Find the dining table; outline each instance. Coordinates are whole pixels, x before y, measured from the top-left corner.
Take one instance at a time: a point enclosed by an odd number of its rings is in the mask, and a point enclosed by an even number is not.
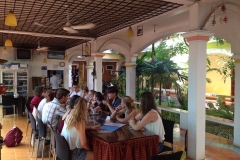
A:
[[[116,130],[112,132],[105,131],[101,130],[87,130],[86,133],[89,142],[93,149],[94,157],[94,159],[101,160],[148,160],[153,155],[157,155],[158,153],[159,136],[145,130],[141,130],[137,131],[131,129],[130,125],[126,123],[127,124],[123,126]],[[94,119],[97,120],[99,115],[93,115],[96,117],[90,117],[90,119]],[[96,121],[92,122],[94,123],[89,122],[88,125],[92,125],[96,124]]]

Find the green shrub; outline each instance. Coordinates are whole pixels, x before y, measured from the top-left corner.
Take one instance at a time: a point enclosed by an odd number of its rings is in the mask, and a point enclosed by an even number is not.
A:
[[[213,122],[209,121],[206,121],[206,132],[225,138],[232,140],[233,140],[233,129],[235,129],[231,126],[228,126],[226,125]]]
[[[178,124],[180,124],[180,114],[175,113],[167,111],[161,110],[163,120],[164,119],[165,119],[173,121]]]
[[[219,101],[218,100],[219,107],[217,110],[216,108],[211,105],[213,105],[212,103],[208,103],[208,106],[211,108],[208,110],[206,110],[206,115],[210,115],[213,116],[227,119],[232,120],[234,120],[234,108],[233,106],[229,107],[225,105]]]

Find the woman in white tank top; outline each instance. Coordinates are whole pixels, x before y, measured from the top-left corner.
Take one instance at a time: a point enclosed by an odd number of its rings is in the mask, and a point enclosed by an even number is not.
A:
[[[93,154],[87,141],[86,137],[85,130],[89,128],[86,126],[87,114],[87,107],[84,98],[78,97],[80,98],[75,101],[77,101],[74,106],[74,109],[70,110],[65,121],[64,122],[64,126],[62,130],[61,134],[67,141],[72,152],[72,160],[92,160],[94,159]]]
[[[159,112],[158,111],[155,103],[153,94],[150,92],[145,92],[141,95],[140,112],[140,113],[133,118],[131,119],[129,123],[134,130],[139,130],[144,128],[148,131],[153,133],[157,135],[159,135],[159,140],[160,144],[159,144],[162,148],[163,144],[164,138],[165,133],[161,117]],[[159,149],[159,153],[160,151],[162,149]]]

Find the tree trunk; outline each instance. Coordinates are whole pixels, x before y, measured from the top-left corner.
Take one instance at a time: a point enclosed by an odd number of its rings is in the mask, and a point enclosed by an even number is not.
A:
[[[151,92],[154,93],[154,77],[153,79],[154,75],[152,73],[150,79],[151,77]],[[152,59],[152,63],[154,60],[155,53],[154,42],[152,45],[152,53],[151,57]]]
[[[150,78],[151,82],[151,93],[155,94],[154,93],[154,75],[152,73]]]
[[[161,105],[161,91],[162,87],[161,86],[162,82],[162,78],[160,76],[159,89],[160,93],[159,94],[159,105]]]
[[[141,78],[137,77],[137,89],[136,87],[137,93],[136,91],[137,95],[136,93],[136,99],[139,100],[139,92],[140,86],[139,88],[140,83],[139,85],[140,81],[140,79]]]
[[[153,62],[155,55],[155,44],[153,42],[152,47],[152,55],[151,56]]]

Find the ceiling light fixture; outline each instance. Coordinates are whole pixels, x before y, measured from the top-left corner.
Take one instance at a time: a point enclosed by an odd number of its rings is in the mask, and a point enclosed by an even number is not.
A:
[[[87,57],[91,57],[91,43],[86,43],[84,47],[83,46],[82,44],[82,56]]]
[[[45,59],[44,57],[43,63],[47,63],[46,57]]]
[[[66,54],[64,60],[68,60],[68,56]]]
[[[8,52],[5,46],[3,50],[2,49],[2,54],[8,54]]]
[[[12,47],[13,45],[11,39],[7,38],[5,42],[5,45],[3,46],[8,47]]]
[[[89,47],[87,43],[86,43],[84,47],[84,51],[87,52],[89,51]]]
[[[5,25],[10,26],[17,26],[17,20],[15,16],[16,15],[14,15],[12,10],[11,9],[7,16],[5,20]]]
[[[127,31],[126,33],[126,37],[129,38],[135,37],[134,36],[134,32],[132,28],[130,27],[132,26],[130,26]]]

